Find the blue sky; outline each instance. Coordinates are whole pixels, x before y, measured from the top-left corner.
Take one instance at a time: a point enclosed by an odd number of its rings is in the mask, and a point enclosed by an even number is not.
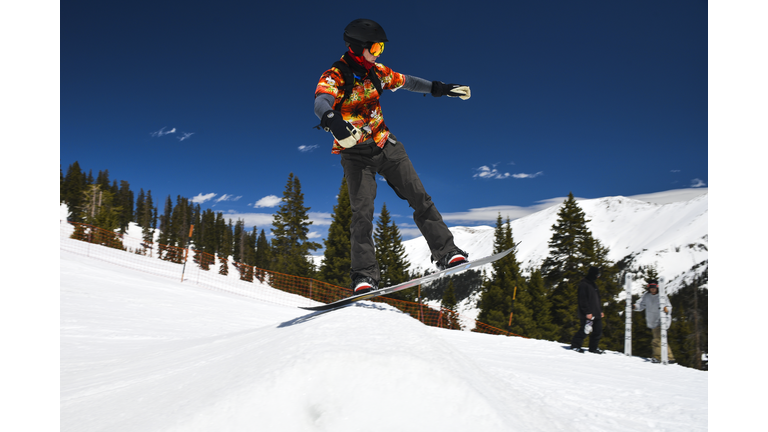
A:
[[[343,174],[338,155],[331,155],[331,135],[312,128],[319,123],[311,108],[318,76],[344,53],[343,28],[355,18],[373,18],[385,28],[389,41],[379,61],[399,72],[427,79],[470,85],[472,99],[435,98],[405,91],[386,92],[381,101],[384,120],[405,146],[430,195],[450,226],[493,225],[499,210],[515,219],[572,193],[578,197],[629,196],[677,189],[708,187],[708,15],[705,1],[555,1],[539,2],[420,2],[338,6],[331,2],[67,2],[60,5],[60,164],[64,173],[75,160],[87,171],[109,170],[111,180],[127,180],[134,192],[151,190],[156,203],[181,195],[269,233],[271,220],[290,173],[298,177],[315,225],[312,230],[317,239],[325,237]],[[417,235],[409,208],[381,180],[376,211],[385,203],[406,239]]]

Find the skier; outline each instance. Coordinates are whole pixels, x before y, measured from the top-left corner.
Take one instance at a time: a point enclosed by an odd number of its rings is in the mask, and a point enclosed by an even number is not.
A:
[[[578,352],[583,353],[582,344],[588,334],[590,338],[589,347],[589,352],[603,355],[603,351],[598,346],[602,333],[603,326],[602,319],[605,315],[602,311],[599,291],[596,282],[600,275],[600,269],[594,266],[589,269],[587,276],[579,283],[577,296],[578,306],[577,308],[580,321],[580,328],[573,337],[570,349]]]
[[[467,262],[468,254],[455,245],[453,236],[423,186],[401,142],[390,131],[384,122],[379,101],[383,90],[405,89],[413,92],[470,99],[469,86],[427,80],[396,72],[376,61],[381,54],[388,39],[382,27],[370,19],[355,19],[345,29],[343,38],[348,49],[339,61],[321,75],[315,91],[314,112],[321,120],[320,127],[332,133],[334,140],[332,153],[340,155],[348,188],[353,215],[351,223],[351,279],[354,294],[361,294],[378,289],[380,274],[372,238],[374,206],[377,186],[376,175],[381,175],[400,198],[405,199],[414,210],[413,219],[429,245],[432,260],[440,270]]]
[[[653,359],[661,363],[661,322],[660,301],[664,306],[664,313],[671,317],[672,307],[667,296],[659,296],[658,280],[650,280],[647,286],[647,291],[641,298],[639,303],[635,304],[633,309],[636,311],[641,311],[645,310],[645,314],[647,326],[652,330],[652,344]],[[670,346],[667,344],[668,358],[669,363],[675,363],[675,359]],[[666,329],[668,329],[671,323],[671,319],[666,319]]]

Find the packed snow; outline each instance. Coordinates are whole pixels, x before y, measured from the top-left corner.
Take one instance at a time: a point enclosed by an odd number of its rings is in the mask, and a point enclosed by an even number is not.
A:
[[[708,373],[675,365],[662,365],[611,351],[603,355],[575,353],[554,342],[431,328],[388,306],[368,301],[328,313],[310,313],[297,307],[308,301],[285,295],[278,304],[227,291],[210,289],[69,252],[63,245],[74,240],[62,239],[60,258],[60,430],[64,431],[419,431],[430,430],[457,431],[703,431],[708,427]],[[153,260],[147,257],[134,256],[135,260]]]

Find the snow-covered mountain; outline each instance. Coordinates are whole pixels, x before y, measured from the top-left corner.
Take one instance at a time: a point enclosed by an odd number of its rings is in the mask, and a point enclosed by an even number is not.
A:
[[[627,259],[630,271],[635,271],[641,266],[656,266],[670,293],[678,290],[687,279],[690,283],[692,276],[700,274],[708,267],[708,193],[705,192],[689,200],[660,203],[648,202],[652,197],[644,196],[636,199],[619,196],[577,201],[589,221],[588,225],[594,236],[610,249],[609,259],[615,262]],[[519,242],[517,257],[524,269],[539,267],[549,253],[548,244],[561,207],[562,203],[510,222],[515,242]],[[492,253],[494,238],[494,227],[480,226],[476,227],[452,227],[456,245],[470,253],[470,258],[487,256]],[[403,242],[412,271],[434,270],[426,242],[422,236]],[[637,293],[643,290],[642,283],[639,279],[633,286],[633,292]],[[670,196],[668,192],[654,197]],[[656,199],[662,202],[670,199]]]

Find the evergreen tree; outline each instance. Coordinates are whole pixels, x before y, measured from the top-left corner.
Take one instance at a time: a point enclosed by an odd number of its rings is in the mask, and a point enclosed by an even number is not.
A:
[[[461,327],[458,317],[457,303],[455,293],[454,284],[450,280],[441,301],[441,308],[451,311],[444,316],[445,323],[443,327],[451,329],[460,329]]]
[[[136,203],[134,217],[133,222],[136,222],[140,227],[141,225],[140,221],[143,213],[145,204],[146,196],[142,187],[136,199]]]
[[[708,352],[708,290],[701,287],[707,284],[709,270],[705,270],[702,274],[685,283],[677,293],[668,296],[672,305],[672,323],[668,331],[668,340],[678,363],[684,366],[700,369],[704,369],[701,355]]]
[[[70,212],[70,221],[82,221],[84,214],[83,204],[84,198],[83,194],[89,184],[87,178],[80,168],[79,163],[76,161],[69,166],[64,180],[62,201],[67,204]]]
[[[237,262],[244,263],[246,254],[247,237],[247,233],[245,230],[245,222],[242,220],[237,220],[235,223],[233,233],[234,242],[233,247],[234,247],[233,260]]]
[[[601,274],[596,282],[603,304],[603,332],[600,344],[603,349],[619,351],[624,350],[625,332],[625,314],[626,305],[624,301],[618,302],[616,297],[623,289],[620,279],[619,269],[608,259],[609,249],[603,245],[601,241],[590,236],[590,240],[592,244],[592,250],[585,251],[590,260],[587,265],[601,268]]]
[[[577,288],[579,283],[584,277],[590,265],[590,257],[585,254],[586,248],[585,243],[591,242],[592,235],[587,226],[587,220],[584,213],[575,200],[573,194],[569,194],[558,213],[558,219],[552,227],[553,234],[549,242],[550,255],[543,262],[541,270],[547,285],[552,291],[551,295],[552,313],[553,321],[559,331],[557,340],[561,342],[569,342],[580,325],[577,314]]]
[[[351,263],[350,253],[351,249],[350,232],[352,213],[346,178],[343,177],[336,204],[333,209],[332,221],[330,225],[327,238],[324,242],[325,248],[324,256],[318,276],[319,280],[339,286],[346,287],[351,285],[350,273]]]
[[[530,296],[530,303],[529,307],[533,314],[534,322],[533,328],[521,330],[521,334],[531,338],[547,340],[556,340],[557,334],[557,329],[553,322],[551,314],[551,303],[549,297],[549,292],[546,287],[540,269],[536,269],[532,271],[527,283],[527,291]]]
[[[658,268],[655,262],[654,264],[646,267],[642,270],[645,275],[643,278],[645,282],[646,286],[652,281],[654,280],[658,282],[659,278]]]
[[[151,190],[148,191],[142,203],[141,211],[139,212],[137,207],[137,222],[142,228],[142,237],[145,242],[153,242],[155,229],[157,225],[157,210],[155,207],[152,199]]]
[[[383,204],[381,213],[376,225],[374,232],[374,240],[376,247],[376,258],[380,268],[381,278],[379,284],[382,287],[392,286],[410,280],[408,269],[410,265],[407,261],[405,249],[402,243],[402,237],[397,226],[392,220],[385,203]],[[390,297],[402,300],[414,301],[416,293],[412,290],[406,290],[391,294]]]
[[[449,284],[453,284],[456,299],[459,303],[474,293],[482,291],[484,282],[481,270],[471,270],[471,269],[440,278],[421,287],[421,294],[423,298],[431,300],[441,300]],[[415,274],[411,277],[418,277]]]
[[[232,223],[230,219],[228,223],[224,220],[223,216],[220,212],[217,216],[217,232],[219,232],[221,237],[219,245],[217,247],[217,254],[220,261],[220,266],[219,273],[223,275],[228,275],[229,271],[229,267],[228,262],[233,253],[233,241],[234,243],[232,228]]]
[[[243,238],[245,242],[244,249],[243,247],[244,252],[243,263],[244,263],[250,266],[256,266],[257,241],[258,233],[257,228],[254,226],[250,232],[245,234]]]
[[[119,213],[120,232],[125,234],[130,222],[134,220],[134,215],[133,211],[134,205],[134,193],[130,190],[130,186],[128,182],[124,180],[120,182],[120,187],[117,191],[115,198],[117,206],[121,209]]]
[[[451,310],[456,312],[457,301],[456,300],[454,284],[449,281],[448,285],[443,295],[441,302],[441,307]]]
[[[537,326],[535,318],[535,313],[531,306],[533,301],[527,281],[524,283],[515,285],[513,292],[512,312],[509,321],[509,329],[511,332],[529,337],[536,332]]]
[[[580,280],[585,271],[583,268],[585,260],[584,251],[584,244],[591,235],[587,227],[588,221],[584,213],[578,205],[571,192],[558,213],[558,219],[552,227],[553,234],[548,243],[550,251],[549,255],[544,261],[541,268],[543,276],[550,287],[554,287],[557,283],[563,280],[571,281],[575,279]]]
[[[511,248],[515,249],[508,255],[492,264],[494,271],[493,277],[487,281],[479,301],[480,311],[478,315],[478,320],[485,323],[503,330],[511,330],[510,319],[513,315],[515,290],[526,290],[526,283],[520,272],[520,265],[516,258],[516,249],[509,220],[505,225],[502,221],[500,213],[497,218],[493,253],[496,254]],[[524,304],[519,307],[528,308]]]
[[[587,225],[589,221],[575,200],[571,192],[558,213],[558,220],[552,228],[553,233],[549,242],[550,254],[544,261],[541,269],[547,286],[551,289],[550,299],[553,322],[557,328],[557,341],[568,343],[581,326],[578,317],[578,286],[591,266],[601,268],[601,275],[596,282],[603,304],[603,335],[601,339],[601,347],[608,349],[620,349],[619,345],[623,346],[624,335],[622,315],[624,308],[615,301],[615,297],[621,289],[618,279],[618,268],[607,259],[609,251],[600,241],[594,238]]]
[[[214,225],[214,249],[216,253],[226,258],[231,254],[231,243],[232,239],[231,232],[228,233],[228,227],[222,213],[220,212],[216,214]],[[227,246],[227,242],[229,242],[229,246]]]
[[[158,243],[165,245],[171,245],[171,217],[173,209],[173,203],[170,195],[165,199],[163,214],[159,218],[159,230]]]
[[[60,164],[60,203],[64,203],[64,184],[64,177],[62,169]]]
[[[201,251],[213,255],[217,252],[216,225],[216,216],[211,209],[205,209],[200,215],[199,225],[196,225],[195,229],[196,239],[196,248]]]
[[[266,238],[265,231],[262,229],[260,234],[257,240],[256,245],[255,266],[261,269],[269,270],[271,266],[272,258],[272,253],[271,246],[269,242]]]
[[[176,203],[173,209],[171,217],[171,224],[170,228],[172,237],[171,238],[172,244],[183,248],[187,247],[189,243],[189,233],[193,218],[193,208],[190,206],[188,198],[177,196]]]
[[[103,191],[99,185],[90,185],[83,193],[83,202],[85,206],[85,223],[101,228],[108,231],[115,231],[120,225],[120,216],[121,208],[114,205],[114,194],[109,191]]]
[[[272,239],[274,270],[282,273],[310,278],[314,272],[314,266],[309,256],[310,252],[319,248],[319,244],[308,240],[309,227],[312,223],[309,219],[308,214],[309,208],[304,206],[304,198],[299,179],[290,173],[282,199],[282,203],[273,220]]]
[[[111,185],[109,179],[109,173],[110,172],[108,170],[100,171],[99,172],[94,183],[100,186],[102,190],[109,190],[111,189]]]

